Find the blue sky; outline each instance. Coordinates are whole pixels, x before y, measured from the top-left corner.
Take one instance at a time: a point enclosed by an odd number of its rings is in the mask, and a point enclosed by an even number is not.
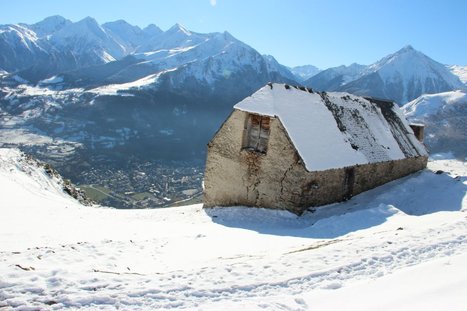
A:
[[[409,44],[441,63],[467,65],[467,0],[249,0],[67,0],[0,0],[0,24],[23,22],[33,23],[51,15],[61,15],[73,21],[77,21],[87,16],[92,16],[100,23],[121,19],[125,19],[129,23],[144,27],[152,22],[165,31],[177,22],[195,32],[221,32],[226,30],[239,39],[257,49],[260,53],[273,55],[282,64],[292,66],[311,64],[323,68],[354,63],[369,64]]]

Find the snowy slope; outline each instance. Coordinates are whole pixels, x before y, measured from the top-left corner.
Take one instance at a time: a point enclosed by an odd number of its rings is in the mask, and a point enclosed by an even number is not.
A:
[[[295,81],[295,80],[299,81],[294,73],[291,72],[290,69],[283,65],[279,64],[275,58],[271,55],[263,55],[263,57],[266,62],[267,68],[269,72],[277,72],[281,74],[284,77],[290,80],[291,81]]]
[[[31,28],[40,38],[45,36],[50,35],[58,31],[64,27],[69,25],[73,23],[69,20],[68,20],[61,16],[55,15],[56,16],[52,16],[48,17],[41,21],[30,26],[29,28]]]
[[[322,70],[312,65],[305,65],[301,66],[297,66],[289,69],[295,76],[297,81],[301,82],[306,80],[314,76],[320,72],[322,71]]]
[[[181,26],[177,25],[168,30],[163,36],[162,41],[158,44],[160,45],[157,49],[148,51],[140,54],[135,54],[136,57],[157,65],[159,69],[166,69],[179,67],[188,63],[202,61],[206,59],[217,55],[223,52],[232,45],[237,45],[243,47],[248,47],[225,31],[222,35],[221,33],[209,34],[197,34],[189,32]]]
[[[358,79],[361,75],[366,66],[354,63],[348,66],[343,65],[337,67],[329,68],[320,72],[313,76],[303,82],[304,85],[309,86],[318,90],[323,91],[332,91],[339,90],[341,86],[351,81]]]
[[[125,48],[125,54],[129,54],[134,52],[138,46],[144,43],[147,37],[144,31],[137,26],[130,25],[130,24],[123,20],[118,20],[113,22],[109,22],[102,25],[102,28],[118,43]]]
[[[98,24],[96,20],[90,17],[87,17],[77,22],[67,25],[58,31],[52,34],[49,40],[55,46],[59,48],[67,48],[78,55],[92,55],[96,59],[90,59],[87,65],[98,64],[101,62],[109,62],[120,58],[126,55],[126,49],[113,38]]]
[[[466,143],[467,139],[467,95],[466,91],[453,91],[436,94],[431,94],[423,95],[416,99],[406,104],[402,108],[407,118],[412,121],[422,123],[426,125],[425,134],[425,142],[430,150],[433,152],[453,153],[456,157],[463,159],[467,157],[467,147]]]
[[[467,66],[451,65],[452,66],[448,66],[448,67],[453,74],[459,77],[459,78],[463,83],[467,85]]]
[[[427,170],[388,184],[356,197],[346,203],[331,205],[300,217],[285,212],[240,207],[204,210],[199,205],[159,210],[120,210],[81,206],[67,197],[39,171],[24,164],[16,151],[1,149],[0,154],[0,217],[7,220],[0,228],[0,306],[15,310],[34,309],[161,309],[223,310],[258,309],[305,310],[309,309],[334,310],[343,306],[347,309],[371,309],[377,304],[379,310],[393,310],[395,306],[414,310],[429,303],[433,306],[442,305],[450,310],[462,310],[467,302],[467,277],[464,265],[467,255],[467,245],[465,213],[467,206],[467,168],[464,162],[436,161],[429,164],[432,170],[442,169],[447,172],[439,175]],[[359,300],[358,290],[370,294]]]
[[[176,48],[174,47],[184,48],[197,45],[209,38],[211,34],[204,34],[192,32],[190,31],[182,25],[177,23],[170,28],[159,36],[158,39],[147,43],[147,45],[143,45],[144,49],[144,52],[154,50],[167,49]]]
[[[429,94],[423,95],[416,99],[408,103],[402,107],[404,112],[407,117],[416,121],[424,121],[427,117],[438,114],[442,111],[447,111],[458,108],[457,106],[463,106],[467,105],[467,93],[464,91],[451,91],[453,92],[448,92],[436,94]]]
[[[133,90],[140,90],[150,88],[151,86],[154,87],[154,84],[158,82],[159,77],[164,74],[172,70],[166,70],[168,71],[163,71],[156,74],[152,74],[150,75],[132,82],[119,84],[111,84],[103,86],[88,90],[85,92],[94,93],[100,95],[116,95],[125,96],[124,91]],[[132,96],[130,93],[128,96]]]
[[[37,61],[44,59],[48,54],[45,46],[40,43],[36,33],[23,25],[14,24],[12,25],[0,25],[0,68],[7,71],[12,72],[16,71],[19,68],[31,66]]]

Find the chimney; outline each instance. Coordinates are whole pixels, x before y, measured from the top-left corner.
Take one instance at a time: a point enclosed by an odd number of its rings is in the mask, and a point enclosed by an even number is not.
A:
[[[412,129],[416,138],[421,142],[423,143],[424,137],[424,132],[425,126],[422,124],[415,123],[411,123],[410,126]]]

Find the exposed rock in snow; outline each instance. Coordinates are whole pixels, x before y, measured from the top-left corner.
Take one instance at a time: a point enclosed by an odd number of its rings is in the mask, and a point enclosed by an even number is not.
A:
[[[22,186],[32,187],[28,190],[37,195],[43,190],[57,196],[67,198],[71,197],[83,205],[91,205],[92,201],[87,198],[85,194],[68,181],[63,179],[57,171],[51,165],[39,161],[15,149],[0,148],[0,170],[2,177],[6,177],[10,176],[15,183],[21,179],[28,183]],[[12,193],[10,198],[13,198]]]

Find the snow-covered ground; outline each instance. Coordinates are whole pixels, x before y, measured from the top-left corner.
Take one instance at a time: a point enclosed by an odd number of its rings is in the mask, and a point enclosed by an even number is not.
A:
[[[113,95],[132,96],[131,94],[119,93],[120,92],[129,90],[133,88],[139,89],[144,88],[150,87],[150,85],[156,83],[161,75],[176,69],[168,69],[170,70],[165,70],[155,74],[152,74],[148,76],[132,82],[119,84],[111,84],[95,88],[88,91],[88,92],[103,95]]]
[[[0,148],[0,308],[24,310],[100,309],[149,310],[168,308],[198,310],[310,310],[440,310],[464,310],[467,303],[467,212],[467,164],[451,160],[437,160],[429,163],[428,169],[357,196],[344,203],[327,206],[299,217],[288,212],[238,207],[205,210],[199,205],[153,210],[121,210],[99,207],[84,207],[66,196],[57,184],[40,169],[31,166],[14,150]]]

